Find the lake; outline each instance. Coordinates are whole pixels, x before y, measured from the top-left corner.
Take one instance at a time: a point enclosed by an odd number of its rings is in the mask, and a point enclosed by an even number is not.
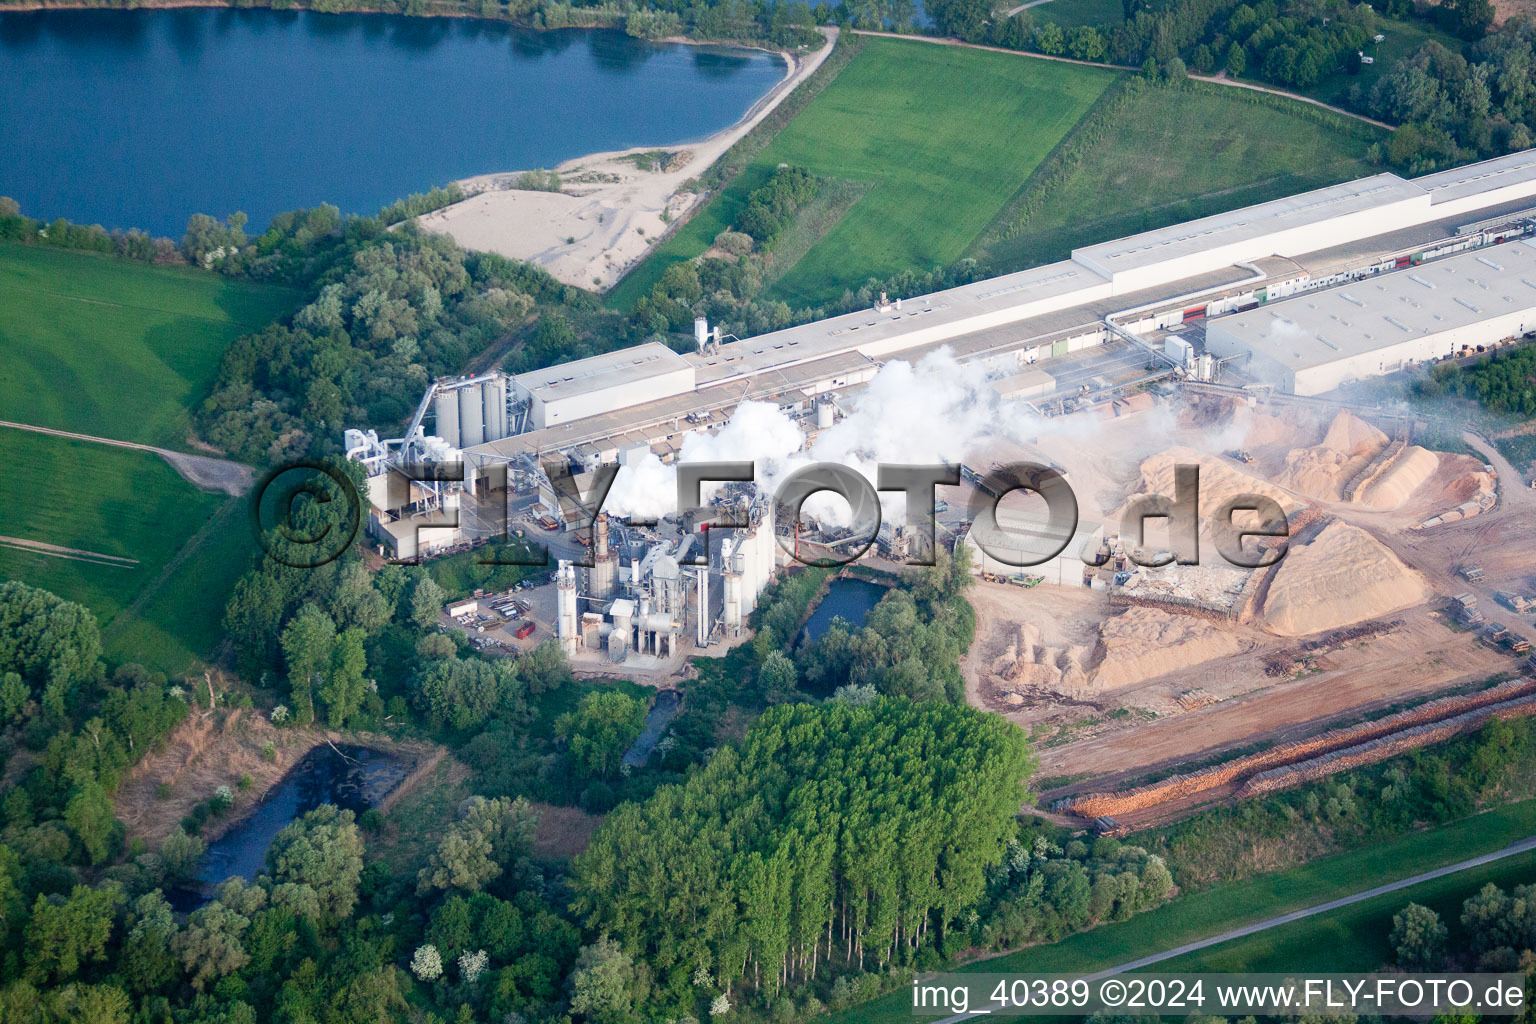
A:
[[[476,174],[545,167],[592,152],[697,141],[735,122],[784,75],[783,60],[762,51],[644,42],[610,30],[533,31],[486,20],[241,9],[0,11],[0,194],[16,199],[30,216],[145,230],[179,239],[189,214],[245,212],[256,232],[277,212],[330,202],[346,213],[372,214],[396,198]]]

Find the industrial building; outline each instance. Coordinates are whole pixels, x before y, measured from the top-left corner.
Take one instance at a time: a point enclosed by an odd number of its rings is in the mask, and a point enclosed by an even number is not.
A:
[[[1536,329],[1536,246],[1523,240],[1488,247],[1339,288],[1302,295],[1210,322],[1205,331],[1207,350],[1220,357],[1249,357],[1248,373],[1298,395],[1319,395],[1357,379],[1399,371],[1416,364],[1455,355]]]
[[[922,296],[883,297],[874,307],[739,341],[697,322],[694,350],[683,355],[654,342],[514,376],[497,373],[433,383],[402,438],[383,441],[349,430],[348,450],[375,474],[408,457],[463,461],[466,492],[479,495],[517,478],[539,477],[539,459],[561,456],[579,473],[647,450],[669,462],[690,432],[718,428],[743,401],[771,401],[801,420],[808,434],[832,424],[840,397],[870,381],[887,359],[918,360],[942,347],[962,362],[980,364],[1000,395],[1054,412],[1164,375],[1202,380],[1236,372],[1307,394],[1529,331],[1530,245],[1516,240],[1536,227],[1536,149],[1411,180],[1383,174],[1075,250],[1070,259]],[[402,522],[420,516],[449,516],[449,487],[430,485],[408,495],[380,492],[369,530],[384,545],[404,553]],[[551,488],[544,486],[544,509],[558,516]]]
[[[734,510],[745,515],[747,527],[663,536],[616,526],[605,513],[598,516],[593,526],[592,566],[584,570],[569,561],[559,561],[556,573],[556,636],[566,657],[599,659],[636,668],[675,659],[687,651],[737,639],[777,566],[777,549],[763,502]]]

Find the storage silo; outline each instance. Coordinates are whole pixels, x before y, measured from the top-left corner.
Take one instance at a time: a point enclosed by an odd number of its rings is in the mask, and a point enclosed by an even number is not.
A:
[[[483,405],[479,388],[463,388],[458,390],[459,402],[459,448],[465,448],[481,444],[485,439]]]
[[[435,431],[437,436],[443,438],[452,449],[460,447],[458,391],[439,388],[434,399],[434,409],[436,421]]]
[[[486,441],[497,440],[507,436],[506,415],[506,380],[498,376],[482,383],[481,392],[484,408],[484,432]]]

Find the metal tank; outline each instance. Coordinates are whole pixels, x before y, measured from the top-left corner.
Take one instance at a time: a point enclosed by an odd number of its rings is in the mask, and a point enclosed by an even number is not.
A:
[[[480,392],[478,388],[459,389],[459,447],[466,448],[481,444],[485,439],[483,408]]]
[[[434,409],[436,420],[436,435],[443,438],[452,448],[460,448],[459,414],[459,396],[457,391],[452,390],[438,389],[434,399]]]

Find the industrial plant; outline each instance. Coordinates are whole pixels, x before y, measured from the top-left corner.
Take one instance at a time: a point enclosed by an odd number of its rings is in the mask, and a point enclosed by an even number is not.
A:
[[[494,372],[432,384],[401,439],[380,440],[373,431],[347,430],[347,453],[368,467],[371,537],[389,557],[417,558],[502,534],[513,508],[557,537],[591,522],[591,511],[561,500],[543,468],[551,458],[568,467],[585,494],[599,465],[673,464],[689,439],[719,431],[739,408],[764,404],[792,424],[807,446],[841,422],[887,363],[916,363],[937,353],[984,377],[993,400],[1043,420],[1090,408],[1115,417],[1147,408],[1146,386],[1169,382],[1208,396],[1321,395],[1349,383],[1505,343],[1536,327],[1536,150],[1409,180],[1385,174],[1076,250],[1069,260],[926,295],[882,298],[875,307],[743,340],[697,320],[693,351],[681,355],[658,341],[516,375]],[[568,657],[637,665],[664,663],[739,635],[759,593],[801,542],[800,526],[774,522],[766,500],[748,484],[721,488],[707,514],[646,525],[601,515],[577,548],[557,557],[555,631]],[[1111,524],[1116,508],[1088,509],[1068,547],[1028,574],[1029,583],[1107,587],[1168,608],[1190,603],[1234,620],[1254,613],[1261,574],[1215,566],[1158,573],[1125,564],[1132,551]],[[948,542],[966,544],[978,574],[1026,578],[990,554],[1011,544],[1028,556],[1028,524],[1013,523],[1004,539],[953,531]],[[1406,441],[1383,438],[1367,461],[1350,469],[1359,494],[1412,472]],[[887,522],[877,551],[899,555],[906,537]],[[1142,474],[1172,473],[1172,456],[1147,462]],[[1207,469],[1262,488],[1263,482],[1214,463]],[[725,514],[750,525],[729,529],[703,528]]]

